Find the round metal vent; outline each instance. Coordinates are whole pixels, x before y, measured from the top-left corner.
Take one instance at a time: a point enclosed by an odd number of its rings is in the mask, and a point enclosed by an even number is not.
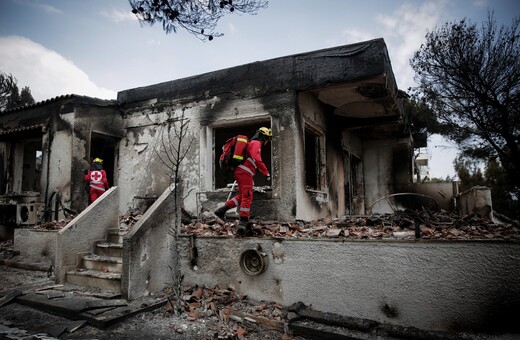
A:
[[[266,254],[253,249],[245,250],[241,255],[240,260],[240,266],[242,270],[245,274],[253,276],[258,275],[264,272],[267,267],[267,256]]]

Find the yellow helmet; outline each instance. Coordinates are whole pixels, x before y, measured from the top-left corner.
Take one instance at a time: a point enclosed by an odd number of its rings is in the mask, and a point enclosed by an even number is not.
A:
[[[272,132],[270,128],[262,127],[257,130],[263,135],[268,137],[272,137]]]
[[[103,162],[103,160],[99,158],[95,158],[92,162],[94,163],[98,163],[102,164]]]

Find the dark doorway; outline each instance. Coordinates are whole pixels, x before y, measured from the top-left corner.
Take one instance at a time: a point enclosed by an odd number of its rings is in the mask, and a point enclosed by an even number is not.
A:
[[[116,159],[116,154],[117,146],[119,139],[115,137],[96,133],[92,133],[91,139],[90,160],[91,163],[94,158],[101,158],[103,161],[103,167],[107,174],[107,178],[110,186],[116,185],[118,183],[114,183],[114,174]]]
[[[219,158],[222,153],[222,147],[228,139],[239,134],[246,135],[249,139],[253,137],[257,130],[261,127],[270,127],[269,122],[262,122],[258,123],[248,124],[237,127],[216,128],[214,131],[215,149],[214,165],[215,171],[215,189],[225,188],[227,184],[234,182],[233,172],[220,169]],[[262,147],[262,159],[271,172],[271,142]],[[268,185],[264,176],[255,176],[254,183],[255,186],[263,186]]]

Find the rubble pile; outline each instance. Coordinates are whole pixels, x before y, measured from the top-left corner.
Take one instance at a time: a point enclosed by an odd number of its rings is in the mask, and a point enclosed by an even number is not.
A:
[[[47,222],[40,224],[35,225],[31,228],[36,229],[57,230],[61,229],[67,225],[70,221],[72,221],[75,216],[70,216],[60,220],[55,220],[48,222]]]
[[[281,305],[273,302],[256,305],[248,300],[246,296],[237,294],[232,286],[225,289],[194,286],[185,288],[179,300],[175,301],[171,288],[163,292],[168,301],[164,308],[163,316],[178,314],[184,315],[187,321],[206,320],[206,327],[213,332],[213,339],[244,339],[246,334],[261,333],[263,326],[283,332],[286,319],[286,312]],[[183,324],[171,324],[171,328],[181,334],[185,332]]]
[[[19,253],[21,252],[13,250],[13,241],[11,240],[6,240],[8,241],[0,242],[0,259],[10,259],[21,254]]]
[[[142,213],[138,210],[133,210],[135,211],[130,211],[123,215],[119,217],[119,227],[120,231],[126,231],[124,232],[130,231],[135,224],[141,219],[142,215]]]
[[[119,229],[125,232],[129,231],[140,219],[142,217],[142,213],[137,210],[135,211],[131,211],[119,217]],[[65,218],[60,220],[55,220],[48,222],[37,224],[30,228],[34,229],[59,230],[63,228],[74,219],[75,216],[69,216]]]
[[[313,221],[305,221],[299,220],[287,222],[252,220],[252,236],[262,237],[291,238],[335,238],[358,239],[437,239],[462,240],[485,239],[520,240],[520,226],[515,222],[506,224],[493,222],[487,214],[476,213],[462,217],[457,216],[443,212],[433,213],[427,210],[420,211],[397,211],[392,214],[375,214],[367,216],[347,216],[336,219],[324,219]],[[223,221],[215,216],[208,215],[195,222],[183,225],[180,233],[215,237],[232,236],[236,235],[237,220],[229,221]]]

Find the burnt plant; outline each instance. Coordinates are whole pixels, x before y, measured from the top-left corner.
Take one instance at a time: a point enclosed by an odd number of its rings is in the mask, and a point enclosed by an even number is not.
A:
[[[167,117],[161,125],[159,139],[159,145],[155,150],[156,154],[160,161],[168,170],[168,175],[170,180],[170,184],[174,184],[173,201],[173,206],[171,210],[172,218],[170,219],[172,223],[168,233],[172,240],[172,247],[175,251],[174,264],[170,269],[172,274],[173,288],[175,299],[174,313],[179,313],[181,309],[182,282],[183,278],[180,262],[180,247],[179,236],[181,224],[182,212],[182,179],[181,166],[193,144],[194,138],[188,135],[189,120],[185,115],[186,108],[182,108],[180,113],[176,114],[174,109],[168,108],[165,112]]]

